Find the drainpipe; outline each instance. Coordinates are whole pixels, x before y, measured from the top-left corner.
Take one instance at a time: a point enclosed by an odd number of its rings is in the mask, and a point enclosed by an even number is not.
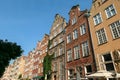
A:
[[[85,15],[85,16],[87,19],[88,26],[88,30],[90,38],[91,49],[93,58],[94,65],[95,67],[95,71],[97,71],[96,60],[95,59],[95,55],[94,51],[92,38],[90,30],[89,22],[88,19],[90,15],[90,12],[88,12],[88,9]]]
[[[66,33],[64,28],[63,34],[64,38],[64,80],[66,80],[66,40],[65,42],[66,38],[65,40]]]

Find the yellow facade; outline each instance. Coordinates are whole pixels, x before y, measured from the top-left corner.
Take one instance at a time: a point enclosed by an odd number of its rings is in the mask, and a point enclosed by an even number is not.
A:
[[[117,49],[120,49],[120,21],[119,22],[120,18],[120,0],[93,0],[93,2],[90,12],[90,16],[88,20],[89,20],[90,29],[92,40],[94,50],[96,61],[97,70],[105,70],[115,72],[119,72],[120,70],[120,50]],[[114,34],[113,31],[111,28],[112,25],[111,24],[116,22],[117,20],[119,23],[117,26],[117,30],[118,31],[114,31]],[[117,51],[118,60],[116,61],[114,57],[113,53],[116,49]],[[114,69],[115,70],[113,70],[109,68],[106,68],[112,64],[108,64],[109,62],[112,63],[113,63]],[[110,60],[110,57],[109,58],[109,60],[105,57],[110,55],[105,55],[109,53],[110,53],[112,60]],[[104,43],[105,38],[100,38],[101,36],[102,35],[103,37],[104,33],[106,37],[106,41]],[[102,29],[104,29],[104,32],[101,31],[101,35],[100,35],[99,31]],[[116,39],[114,35],[115,33],[116,32],[116,34],[118,34],[118,36]],[[97,14],[99,14],[101,18],[101,21],[100,21],[98,16]],[[99,21],[98,22],[94,21],[96,20],[96,17]],[[100,43],[100,39],[102,39],[101,41],[101,45]],[[109,61],[108,63],[105,62]],[[97,15],[97,17],[95,16]],[[111,14],[108,14],[109,13]]]

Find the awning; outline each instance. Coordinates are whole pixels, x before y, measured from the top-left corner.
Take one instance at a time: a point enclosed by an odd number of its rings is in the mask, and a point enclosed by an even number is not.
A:
[[[120,78],[120,73],[115,73],[103,70],[99,70],[101,71],[98,71],[95,73],[88,75],[85,76],[88,78],[94,78],[92,77],[97,78],[103,78],[101,77],[110,78]]]

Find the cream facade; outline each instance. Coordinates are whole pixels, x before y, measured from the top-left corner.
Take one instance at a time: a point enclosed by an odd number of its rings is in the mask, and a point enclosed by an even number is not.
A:
[[[120,0],[93,0],[92,6],[90,12],[89,22],[90,26],[90,31],[91,33],[93,46],[96,60],[97,70],[100,71],[102,70],[111,72],[116,75],[112,76],[113,77],[117,77],[117,73],[120,73],[120,9],[119,11],[120,5]]]
[[[4,74],[1,80],[18,80],[19,76],[22,75],[21,77],[23,77],[24,70],[25,60],[25,56],[22,56],[18,58],[12,63],[14,64],[9,65],[6,69]]]
[[[11,76],[9,75],[11,75],[11,71],[12,65],[9,65],[5,70],[4,75],[3,75],[1,79],[0,77],[0,80],[11,80]]]
[[[52,60],[52,77],[51,75],[52,79],[50,80],[66,80],[64,79],[65,77],[65,51],[64,36],[64,31],[66,24],[65,19],[61,16],[58,14],[56,14],[55,19],[52,25],[50,32],[50,37],[49,35],[50,39],[50,40],[52,43],[48,52],[50,55],[53,54],[54,54],[54,58]]]

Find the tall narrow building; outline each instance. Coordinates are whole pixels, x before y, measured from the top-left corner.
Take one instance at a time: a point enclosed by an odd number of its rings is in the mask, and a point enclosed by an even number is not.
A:
[[[110,76],[105,79],[110,80],[111,80],[111,78],[115,80],[119,77],[120,77],[120,0],[93,0],[92,6],[90,12],[91,16],[89,17],[90,31],[91,31],[92,39],[94,50],[95,56],[97,67],[98,72],[108,72],[109,75]],[[104,80],[104,76],[107,76],[102,74],[101,74],[102,79],[100,80]],[[120,78],[118,79],[119,80]]]
[[[50,48],[48,52],[50,55],[53,54],[54,54],[54,56],[52,60],[52,70],[51,75],[52,73],[51,80],[65,80],[65,51],[64,36],[64,30],[66,26],[66,22],[64,18],[58,14],[56,14],[55,18],[50,31],[50,40],[52,43],[50,46]]]
[[[43,76],[43,63],[44,57],[45,57],[47,52],[47,48],[49,37],[49,35],[47,34],[45,34],[41,41],[38,41],[37,45],[34,51],[33,62],[33,67],[32,71],[33,79],[37,79],[37,80],[42,78]]]
[[[65,52],[66,56],[66,80],[74,80],[72,79],[77,80],[86,79],[86,75],[95,72],[95,64],[93,52],[91,41],[90,33],[89,30],[89,26],[87,16],[88,18],[87,13],[89,11],[85,10],[81,11],[79,7],[79,5],[77,5],[72,7],[69,13],[69,22],[67,26],[65,31],[66,45],[66,54]]]
[[[26,78],[31,79],[33,78],[32,70],[35,69],[33,67],[33,63],[34,57],[33,59],[34,53],[34,51],[30,51],[28,54],[28,56],[26,56],[24,70],[23,79],[28,79]]]

